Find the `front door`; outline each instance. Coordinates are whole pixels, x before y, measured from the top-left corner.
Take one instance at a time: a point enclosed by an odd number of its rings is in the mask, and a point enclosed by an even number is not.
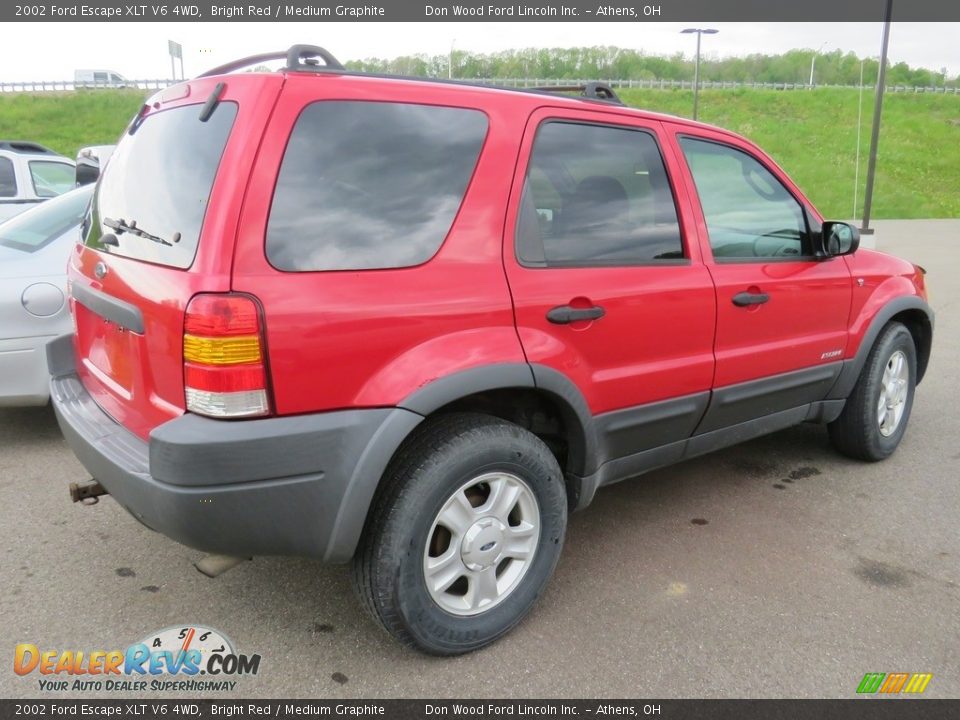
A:
[[[690,136],[678,127],[677,143],[690,171],[691,195],[700,198],[701,227],[706,237],[702,253],[716,285],[717,313],[715,396],[701,432],[788,410],[824,398],[836,378],[846,343],[851,296],[851,277],[843,257],[823,258],[814,256],[810,226],[818,224],[789,182],[746,144],[720,134]]]

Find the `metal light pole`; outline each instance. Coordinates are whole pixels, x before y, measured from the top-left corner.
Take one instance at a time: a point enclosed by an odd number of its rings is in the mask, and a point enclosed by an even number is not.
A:
[[[449,56],[448,61],[448,79],[452,79],[453,55],[454,49],[454,45],[456,41],[454,37],[451,41]]]
[[[861,138],[862,118],[863,86],[864,61],[860,60],[859,90],[857,128],[856,150],[855,161],[855,173],[853,197],[853,211],[852,218],[856,220],[857,212],[857,199],[859,183]]]
[[[688,28],[681,31],[681,34],[687,34],[696,33],[697,37],[695,65],[693,117],[695,121],[698,117],[698,101],[700,81],[699,76],[700,59],[701,37],[702,34],[716,34],[720,31],[710,28]]]
[[[819,49],[814,52],[811,58],[811,62],[809,80],[808,85],[812,88],[813,86],[815,61],[816,57],[829,42],[825,42],[821,44]]]
[[[876,165],[876,158],[878,146],[883,98],[885,87],[885,76],[893,0],[887,0],[876,92],[876,97],[873,121],[864,200],[864,209],[860,234],[872,234],[873,231],[869,227],[874,185]]]

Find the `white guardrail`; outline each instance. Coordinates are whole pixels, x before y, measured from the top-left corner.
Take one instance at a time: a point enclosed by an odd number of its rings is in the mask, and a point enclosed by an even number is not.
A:
[[[701,81],[700,85],[701,89],[738,89],[743,88],[789,90],[804,90],[814,88],[836,88],[859,89],[859,85],[826,84],[780,83]],[[598,81],[617,88],[660,89],[693,89],[693,80],[623,79],[619,80],[607,79]],[[473,79],[472,82],[510,87],[542,87],[570,85],[580,85],[598,80],[568,79],[535,79],[531,78],[517,79],[484,79]],[[885,92],[955,94],[960,96],[960,87],[954,88],[892,85],[888,85]],[[865,90],[872,90],[874,85],[864,85]]]
[[[0,82],[0,93],[23,92],[68,92],[77,90],[116,89],[123,88],[149,90],[161,89],[180,81],[167,79],[151,79],[147,80],[128,80],[125,85],[110,84],[80,83],[72,81],[46,81]],[[742,88],[788,90],[804,90],[814,88],[838,88],[859,89],[858,85],[836,85],[816,84],[812,86],[804,83],[759,83],[704,81],[700,85],[702,89],[738,89]],[[585,84],[596,80],[573,79],[501,78],[466,78],[466,82],[519,88],[542,87]],[[661,89],[693,89],[693,81],[686,80],[623,79],[599,80],[615,88]],[[885,92],[902,93],[931,93],[960,95],[960,88],[888,85]],[[864,89],[874,88],[871,84]]]

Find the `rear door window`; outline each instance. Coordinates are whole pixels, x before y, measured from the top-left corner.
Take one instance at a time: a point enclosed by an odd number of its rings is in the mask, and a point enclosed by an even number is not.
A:
[[[45,161],[30,161],[29,166],[33,187],[37,196],[47,198],[55,197],[75,187],[76,183],[76,174],[75,167],[66,163]]]
[[[283,159],[271,207],[266,236],[266,257],[275,268],[286,271],[360,270],[407,267],[424,263],[438,251],[453,223],[478,159],[487,129],[487,117],[478,110],[398,103],[343,101],[319,101],[306,107],[295,124]]]
[[[85,240],[86,244],[111,253],[167,266],[187,269],[193,262],[210,194],[220,161],[237,113],[237,103],[221,102],[207,122],[200,122],[200,105],[187,105],[149,115],[133,135],[125,134],[118,145],[104,171],[92,206],[93,218]],[[111,248],[100,243],[105,233],[115,234],[120,245]],[[140,234],[115,229],[118,222],[129,226],[134,222]]]
[[[0,157],[0,198],[16,197],[17,193],[17,187],[15,171],[12,161],[8,158]]]

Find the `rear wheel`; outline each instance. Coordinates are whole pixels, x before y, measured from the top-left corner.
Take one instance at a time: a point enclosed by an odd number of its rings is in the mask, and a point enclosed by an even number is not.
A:
[[[566,526],[567,504],[562,472],[554,456],[540,439],[521,427],[489,416],[463,413],[429,419],[395,459],[372,511],[354,563],[355,587],[376,621],[401,642],[433,654],[449,655],[472,651],[497,639],[519,622],[543,591],[560,555]]]
[[[870,353],[859,378],[839,418],[828,426],[831,440],[838,450],[853,458],[869,461],[883,460],[894,452],[904,435],[912,407],[915,388],[916,368],[916,349],[911,334],[904,325],[894,322],[887,325],[881,333]]]

